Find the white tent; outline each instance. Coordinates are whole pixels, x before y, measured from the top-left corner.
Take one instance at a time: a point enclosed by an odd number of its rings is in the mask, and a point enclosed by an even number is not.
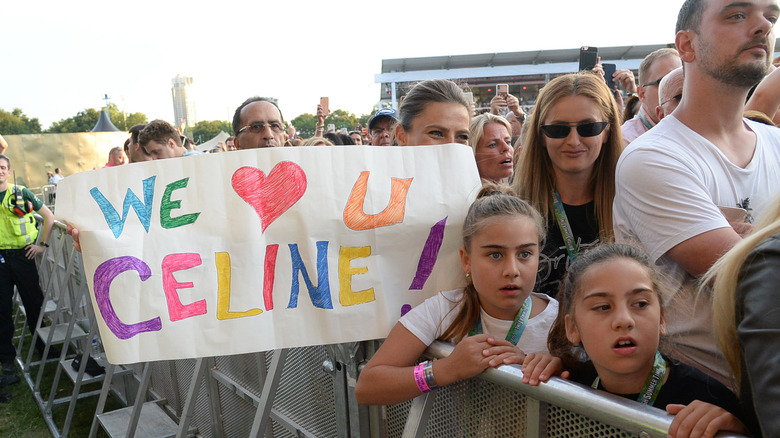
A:
[[[222,142],[224,143],[229,136],[231,135],[223,131],[219,131],[221,132],[213,138],[208,141],[196,146],[196,149],[199,151],[205,152],[217,146],[217,143]]]

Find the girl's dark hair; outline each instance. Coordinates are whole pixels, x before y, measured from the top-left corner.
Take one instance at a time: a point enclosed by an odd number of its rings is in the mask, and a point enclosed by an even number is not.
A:
[[[626,101],[624,111],[623,110],[621,121],[624,122],[633,118],[636,114],[639,108],[640,104],[639,98],[636,94],[632,94]]]
[[[527,202],[517,197],[516,193],[508,186],[485,182],[476,199],[469,208],[463,226],[463,248],[469,253],[472,239],[489,223],[485,220],[495,217],[520,215],[530,218],[536,227],[540,251],[546,233],[545,224],[540,214]],[[457,342],[467,336],[469,332],[476,324],[479,317],[480,309],[479,298],[470,278],[468,284],[465,288],[460,303],[460,308],[451,326],[446,329],[440,339]]]
[[[355,145],[354,141],[350,135],[340,133],[338,136],[341,141],[342,146],[343,145]]]
[[[341,137],[335,133],[330,132],[328,133],[323,134],[323,137],[328,140],[334,145],[343,145],[343,142]]]
[[[559,357],[563,361],[564,369],[571,370],[577,370],[582,364],[581,358],[585,357],[585,353],[581,346],[575,346],[569,340],[566,333],[565,315],[573,315],[575,304],[580,292],[579,286],[583,276],[589,268],[596,264],[622,258],[633,260],[643,267],[646,271],[658,296],[660,305],[663,313],[663,294],[665,284],[656,270],[650,257],[641,249],[633,245],[612,243],[597,246],[579,255],[569,267],[558,295],[559,305],[559,312],[550,330],[548,338],[548,349],[551,355]]]

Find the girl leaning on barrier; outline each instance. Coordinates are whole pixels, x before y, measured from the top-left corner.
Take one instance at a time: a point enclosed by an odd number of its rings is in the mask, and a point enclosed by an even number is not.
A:
[[[571,380],[667,411],[675,416],[669,429],[670,437],[712,437],[721,430],[743,434],[748,431],[740,419],[743,415],[735,395],[715,379],[690,366],[669,359],[661,353],[661,341],[665,331],[664,309],[661,299],[663,284],[650,258],[640,249],[623,243],[598,246],[580,255],[569,267],[560,294],[559,314],[550,331],[548,346],[551,354],[561,358],[564,369],[571,371]],[[525,372],[534,371],[528,367]],[[550,378],[545,372],[543,378]]]
[[[540,242],[545,230],[540,215],[527,203],[516,197],[510,188],[487,184],[469,209],[463,227],[463,246],[460,250],[461,261],[468,281],[466,288],[439,293],[405,314],[394,327],[381,347],[361,372],[355,392],[357,401],[362,404],[391,404],[403,402],[433,389],[476,376],[489,367],[524,363],[527,352],[546,351],[546,337],[557,310],[557,302],[543,294],[532,293],[535,281]],[[437,339],[457,343],[450,357],[414,365],[428,346]],[[545,361],[535,367],[539,373],[558,360],[549,356],[537,356],[537,360]]]

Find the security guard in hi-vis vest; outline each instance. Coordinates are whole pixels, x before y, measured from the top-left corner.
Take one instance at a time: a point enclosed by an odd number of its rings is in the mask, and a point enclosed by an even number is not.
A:
[[[54,215],[29,189],[8,182],[11,177],[11,161],[6,155],[0,154],[0,199],[3,203],[0,207],[0,358],[3,376],[0,376],[0,386],[20,381],[15,364],[16,351],[12,341],[14,331],[13,318],[13,304],[14,286],[16,286],[24,306],[29,330],[34,332],[43,303],[43,297],[35,261],[36,256],[43,253],[48,244],[54,222]],[[34,211],[44,218],[43,232],[41,237],[36,226]],[[35,348],[42,353],[44,345],[39,339]]]

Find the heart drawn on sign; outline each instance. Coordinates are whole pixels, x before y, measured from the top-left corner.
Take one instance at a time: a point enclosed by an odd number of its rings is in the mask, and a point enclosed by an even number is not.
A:
[[[305,173],[296,163],[284,161],[277,164],[266,177],[263,171],[253,167],[241,167],[233,174],[231,183],[234,190],[243,200],[254,208],[261,220],[263,233],[269,225],[299,200],[305,192],[307,187],[307,181]]]

